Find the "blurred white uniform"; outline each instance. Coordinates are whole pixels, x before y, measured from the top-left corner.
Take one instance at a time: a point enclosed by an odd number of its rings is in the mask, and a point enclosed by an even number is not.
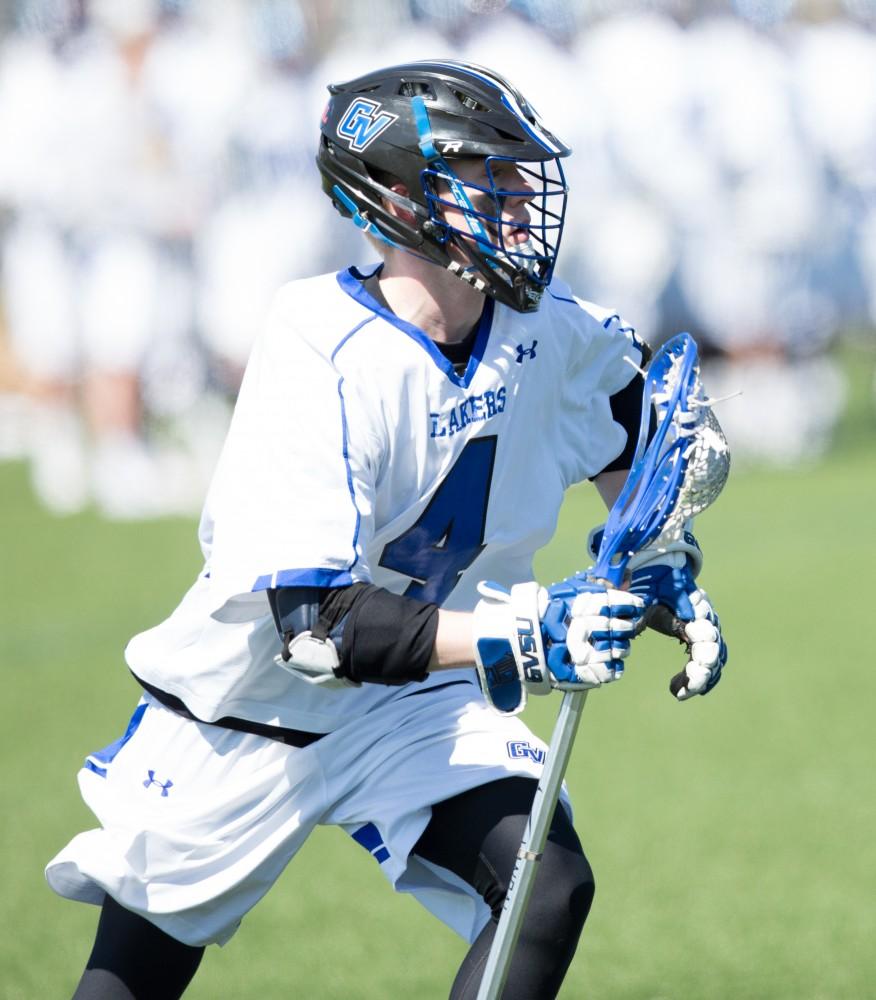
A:
[[[683,222],[692,202],[702,200],[707,184],[700,153],[687,141],[682,126],[688,90],[684,65],[685,35],[671,20],[652,14],[605,20],[583,35],[574,49],[576,63],[582,68],[584,95],[577,118],[586,121],[594,116],[591,108],[601,109],[602,125],[597,133],[583,131],[580,142],[573,137],[572,143],[582,155],[575,156],[579,196],[572,200],[571,232],[580,234],[572,252],[578,255],[581,281],[594,298],[611,301],[622,299],[627,305],[627,314],[647,340],[655,340],[660,332],[659,301],[673,269],[677,249],[672,229]]]
[[[829,199],[822,216],[822,238],[820,258],[820,283],[842,311],[843,322],[856,324],[866,315],[876,319],[876,266],[872,235],[876,213],[876,40],[872,32],[851,23],[831,23],[799,28],[792,36],[790,49],[798,114],[813,152],[825,162],[829,176]]]
[[[166,36],[157,34],[157,7],[149,2],[131,22],[118,23],[120,8],[108,7],[109,26],[121,33],[112,36],[98,26],[67,43],[60,59],[47,46],[28,39],[16,41],[0,82],[0,132],[3,148],[13,150],[0,168],[0,187],[17,214],[6,245],[4,282],[13,345],[29,375],[52,386],[64,403],[39,407],[34,421],[32,467],[37,494],[54,510],[74,510],[92,497],[110,516],[137,517],[186,510],[205,484],[179,478],[182,466],[171,457],[173,476],[165,459],[149,450],[141,436],[140,405],[163,414],[178,412],[198,397],[203,371],[192,342],[191,234],[200,221],[204,157],[215,161],[217,150],[205,138],[204,114],[193,115],[188,76],[174,90],[168,81],[178,80],[161,49]],[[97,378],[126,380],[125,408],[101,407]],[[81,396],[91,421],[92,442],[87,450],[76,404]],[[191,156],[197,142],[201,159]],[[184,88],[188,101],[177,100]]]
[[[689,228],[682,255],[681,280],[689,305],[713,342],[729,351],[757,348],[766,344],[785,351],[790,339],[819,336],[820,329],[800,329],[800,316],[807,316],[816,325],[828,306],[820,309],[814,301],[815,290],[808,285],[805,264],[820,238],[822,195],[818,170],[807,155],[795,122],[786,62],[776,44],[739,22],[726,18],[705,21],[689,30],[690,79],[697,81],[694,115],[696,143],[707,153],[721,195]],[[803,308],[794,303],[792,295],[808,293],[809,301]]]
[[[816,281],[813,263],[824,250],[826,198],[818,161],[809,154],[796,117],[789,61],[774,40],[731,18],[714,18],[696,24],[689,31],[689,61],[692,81],[696,80],[692,121],[697,143],[705,152],[719,187],[719,197],[684,233],[678,279],[695,322],[728,359],[708,366],[709,385],[717,395],[741,389],[745,398],[722,407],[721,420],[738,457],[788,464],[818,456],[826,448],[843,400],[842,382],[833,360],[821,355],[839,320],[837,309]]]
[[[152,41],[140,68],[135,70],[123,57],[118,42],[97,32],[83,41],[81,52],[71,67],[67,82],[67,111],[73,131],[90,139],[73,147],[68,168],[69,195],[76,211],[76,238],[80,247],[81,327],[86,364],[108,370],[139,370],[151,345],[159,335],[176,340],[183,338],[190,328],[191,290],[184,249],[198,220],[196,193],[179,159],[176,137],[180,127],[170,107],[150,87],[155,78],[148,65],[156,43]]]
[[[71,370],[74,350],[70,329],[72,291],[62,229],[68,211],[64,171],[57,168],[67,154],[61,99],[65,87],[66,65],[49,41],[35,35],[10,37],[0,51],[0,205],[15,212],[15,222],[5,242],[3,258],[3,294],[14,350],[30,373],[52,377]]]
[[[320,266],[328,237],[323,200],[301,196],[318,182],[309,127],[318,117],[306,115],[309,83],[302,69],[308,58],[306,26],[297,4],[253,3],[241,24],[252,60],[251,72],[226,109],[222,145],[222,173],[214,178],[211,211],[197,235],[195,251],[198,276],[198,320],[204,343],[223,365],[231,388],[236,391],[258,328],[278,287]]]
[[[60,513],[78,509],[87,499],[88,490],[82,426],[66,395],[81,369],[77,322],[77,290],[70,229],[71,207],[65,171],[58,166],[68,161],[71,135],[65,117],[64,100],[69,68],[69,50],[62,46],[63,36],[54,38],[33,33],[10,36],[0,50],[0,209],[12,212],[11,223],[3,234],[1,276],[5,320],[12,352],[28,381],[44,389],[41,400],[28,400],[22,451],[30,460],[31,481],[38,496],[51,509]]]

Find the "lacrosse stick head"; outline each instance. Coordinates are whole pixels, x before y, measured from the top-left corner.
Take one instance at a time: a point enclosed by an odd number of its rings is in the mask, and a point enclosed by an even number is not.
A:
[[[620,586],[630,557],[660,536],[669,539],[682,534],[686,521],[706,509],[719,495],[729,475],[730,449],[701,384],[697,344],[689,334],[681,333],[667,342],[656,352],[646,372],[640,432],[635,455],[624,487],[610,512],[592,575]],[[649,438],[652,413],[657,427]]]

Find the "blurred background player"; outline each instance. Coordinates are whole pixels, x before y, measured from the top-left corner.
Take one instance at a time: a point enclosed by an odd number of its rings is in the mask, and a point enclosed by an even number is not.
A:
[[[308,274],[314,260],[324,260],[332,251],[323,208],[316,199],[302,197],[302,192],[312,187],[317,175],[310,138],[302,127],[301,117],[309,108],[310,73],[314,56],[307,23],[299,4],[287,0],[254,0],[242,13],[238,28],[247,40],[252,60],[246,82],[226,112],[219,169],[214,167],[209,212],[196,236],[197,320],[202,339],[214,363],[220,384],[232,395],[238,387],[253,340],[253,317],[264,316],[275,290],[288,280]],[[295,219],[294,225],[277,225],[281,219]]]
[[[57,168],[73,150],[65,128],[63,105],[72,47],[82,24],[72,3],[59,2],[17,6],[16,31],[3,41],[0,61],[0,202],[7,214],[2,249],[2,301],[10,348],[30,406],[21,422],[21,450],[31,458],[31,477],[37,497],[52,510],[62,512],[81,508],[87,494],[83,434],[76,397],[76,338],[71,319],[74,313],[74,288],[68,240],[75,204],[68,196],[65,173]]]
[[[3,61],[10,74],[0,84],[0,131],[4,148],[13,149],[6,187],[16,214],[4,246],[4,296],[12,345],[30,382],[32,405],[29,451],[35,491],[52,510],[72,512],[91,499],[110,517],[144,517],[190,509],[192,498],[184,494],[183,466],[177,462],[173,476],[144,436],[144,405],[151,369],[159,369],[165,399],[186,370],[192,294],[190,243],[199,203],[176,148],[172,103],[162,104],[150,66],[164,28],[153,0],[117,4],[94,0],[87,23],[75,16],[75,6],[58,0],[42,14],[57,28],[37,58]],[[45,91],[46,123],[38,128],[39,143],[21,141],[22,92]],[[28,30],[23,37],[32,52],[40,52],[41,34]],[[23,5],[22,27],[32,30],[31,7]]]

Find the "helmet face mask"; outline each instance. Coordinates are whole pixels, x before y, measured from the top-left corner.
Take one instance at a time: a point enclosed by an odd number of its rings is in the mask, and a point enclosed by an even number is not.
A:
[[[331,99],[323,117],[321,146],[317,159],[325,190],[339,211],[373,236],[450,270],[475,288],[521,312],[536,310],[553,272],[563,228],[567,190],[560,161],[570,150],[545,129],[523,97],[498,75],[479,67],[457,62],[424,62],[382,69],[345,84],[330,86]]]
[[[439,169],[427,168],[422,173],[422,183],[433,231],[445,245],[454,246],[463,251],[481,279],[485,273],[494,283],[504,283],[512,300],[501,299],[521,311],[537,306],[544,289],[550,282],[561,239],[567,195],[565,179],[560,160],[525,163],[506,156],[488,156],[479,162],[481,178],[464,180],[464,171],[456,161],[447,161],[451,176]]]

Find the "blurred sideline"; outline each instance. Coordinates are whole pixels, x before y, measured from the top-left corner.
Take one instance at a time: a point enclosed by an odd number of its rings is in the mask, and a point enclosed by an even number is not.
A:
[[[222,440],[247,354],[274,291],[287,280],[373,259],[373,251],[322,195],[313,158],[327,84],[384,64],[431,57],[464,58],[507,73],[575,152],[567,165],[571,196],[558,274],[587,299],[617,307],[652,345],[685,328],[703,344],[710,394],[745,393],[717,409],[738,461],[788,465],[816,459],[828,449],[847,394],[835,349],[844,336],[872,345],[876,313],[876,0],[837,2],[671,0],[636,3],[593,0],[309,0],[22,0],[0,16],[0,460],[27,459],[34,493],[49,510],[64,515],[94,504],[107,518],[134,519],[197,513]]]

